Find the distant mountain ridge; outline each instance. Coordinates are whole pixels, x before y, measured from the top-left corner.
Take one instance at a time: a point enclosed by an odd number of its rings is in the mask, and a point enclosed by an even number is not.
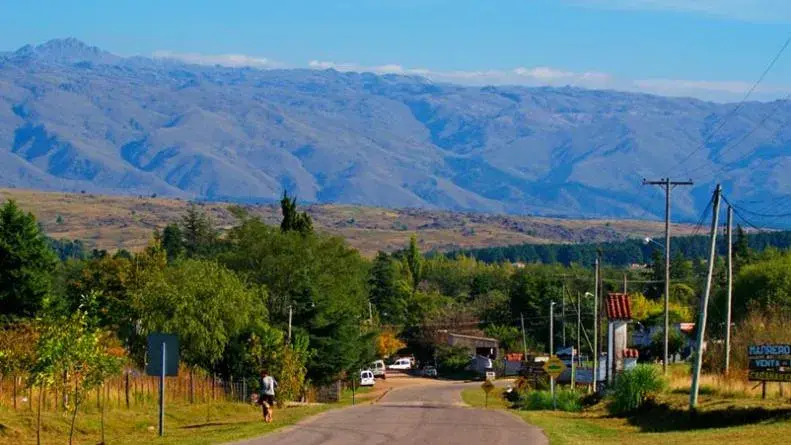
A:
[[[300,69],[274,70],[188,65],[176,61],[135,57],[123,58],[69,37],[0,54],[0,185],[54,190],[166,195],[248,201],[276,199],[286,188],[308,202],[336,202],[392,207],[418,207],[519,214],[649,218],[664,211],[659,192],[639,185],[642,178],[667,174],[695,178],[697,186],[675,192],[674,216],[696,221],[718,179],[734,199],[767,200],[791,193],[790,108],[786,102],[748,103],[685,164],[677,164],[703,142],[735,105],[630,93],[572,88],[470,87],[435,83],[417,77]]]

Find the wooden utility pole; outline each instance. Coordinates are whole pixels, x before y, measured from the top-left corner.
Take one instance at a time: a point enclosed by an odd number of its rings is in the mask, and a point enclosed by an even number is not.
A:
[[[733,269],[732,233],[733,208],[729,204],[727,214],[727,296],[726,319],[725,358],[725,362],[724,371],[726,375],[729,373],[731,350],[731,330],[732,308]]]
[[[523,347],[523,351],[524,355],[523,360],[527,361],[527,355],[526,334],[525,329],[524,318],[523,313],[520,313],[521,325],[522,335]]]
[[[643,185],[658,185],[663,187],[666,196],[665,211],[665,278],[664,313],[664,345],[663,372],[667,375],[669,356],[669,306],[670,284],[670,262],[671,258],[670,239],[671,199],[671,191],[676,186],[690,186],[694,184],[692,181],[672,181],[669,177],[656,181],[651,181],[643,180]]]
[[[690,409],[694,410],[697,406],[703,357],[703,349],[705,338],[705,333],[707,318],[707,310],[712,284],[712,280],[716,250],[716,241],[719,218],[721,186],[718,184],[714,193],[714,200],[710,240],[710,250],[708,262],[708,270],[705,290],[700,303],[698,324],[696,325],[697,335],[696,351],[695,355],[691,388],[690,393]]]
[[[598,366],[599,352],[599,344],[598,346],[600,324],[598,316],[598,310],[600,287],[600,252],[595,261],[595,284],[594,307],[594,331],[593,358],[592,383],[592,389],[595,394],[597,387]]]
[[[566,315],[565,311],[566,291],[565,281],[562,288],[562,299],[561,308],[562,316],[561,320],[562,326],[562,343],[564,349],[567,346],[566,339]]]

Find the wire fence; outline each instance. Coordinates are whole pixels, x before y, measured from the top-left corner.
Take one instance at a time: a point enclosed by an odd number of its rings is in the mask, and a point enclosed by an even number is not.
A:
[[[222,379],[214,376],[203,376],[188,372],[181,372],[178,377],[167,377],[165,383],[165,392],[167,403],[185,403],[248,402],[254,392],[245,380]],[[84,408],[91,405],[99,407],[103,400],[106,408],[123,408],[130,409],[144,405],[157,405],[159,398],[159,377],[151,377],[135,370],[129,370],[114,378],[107,380],[103,386],[92,390],[84,396],[81,404]],[[42,411],[59,411],[70,405],[71,394],[68,390],[64,391],[61,385],[44,388],[43,393],[39,395],[39,388],[32,388],[26,385],[26,375],[9,376],[5,375],[0,377],[0,407],[19,410],[37,408],[40,399]]]

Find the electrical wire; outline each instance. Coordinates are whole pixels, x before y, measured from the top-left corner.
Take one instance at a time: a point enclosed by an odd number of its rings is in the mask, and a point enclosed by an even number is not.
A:
[[[755,90],[760,85],[771,70],[791,43],[791,36],[789,36],[766,68],[758,79],[746,93],[742,100],[730,111],[714,130],[710,132],[701,144],[675,165],[677,166],[683,165],[697,153],[708,145],[711,140],[744,105]],[[684,172],[688,174],[690,169],[688,167]],[[672,169],[664,176],[667,176]]]

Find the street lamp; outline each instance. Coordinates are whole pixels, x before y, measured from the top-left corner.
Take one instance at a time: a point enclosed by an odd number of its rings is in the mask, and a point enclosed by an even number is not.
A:
[[[657,246],[663,250],[664,251],[665,250],[665,246],[660,243],[649,237],[645,237],[647,238],[644,238],[644,244],[653,244]]]

